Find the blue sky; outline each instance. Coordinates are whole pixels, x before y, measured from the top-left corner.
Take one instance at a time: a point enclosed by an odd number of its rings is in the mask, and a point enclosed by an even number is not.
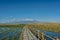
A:
[[[60,1],[58,0],[0,0],[0,22],[5,22],[12,21],[16,21],[19,20],[17,21],[22,20],[36,20],[46,22],[60,22]]]

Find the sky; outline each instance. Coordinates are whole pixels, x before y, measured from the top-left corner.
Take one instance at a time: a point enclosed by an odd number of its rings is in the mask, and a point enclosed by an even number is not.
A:
[[[8,22],[19,21],[25,20],[29,20],[33,21],[34,20],[46,22],[60,22],[60,0],[0,0],[0,23]]]

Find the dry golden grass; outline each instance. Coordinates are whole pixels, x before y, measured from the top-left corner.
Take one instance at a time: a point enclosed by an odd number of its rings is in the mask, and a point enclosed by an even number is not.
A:
[[[58,23],[46,23],[42,24],[30,24],[27,26],[36,28],[38,29],[41,30],[51,31],[56,32],[60,32],[60,24]]]

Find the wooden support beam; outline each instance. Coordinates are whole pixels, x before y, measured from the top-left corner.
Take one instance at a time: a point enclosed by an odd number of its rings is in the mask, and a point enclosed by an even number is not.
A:
[[[38,40],[40,40],[40,34],[38,29]]]
[[[43,32],[41,36],[42,38],[42,40],[45,40],[45,37]]]
[[[60,40],[59,38],[55,38],[55,40]]]

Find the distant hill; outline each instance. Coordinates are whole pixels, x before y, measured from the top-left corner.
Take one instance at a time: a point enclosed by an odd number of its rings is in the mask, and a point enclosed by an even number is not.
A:
[[[39,23],[39,21],[34,21],[36,20],[32,21],[18,21],[14,22],[4,23],[0,23],[1,24],[28,24],[35,23]]]
[[[44,24],[48,24],[52,23],[55,24],[52,22],[42,22],[34,20],[32,21],[17,21],[5,23],[0,23],[1,24],[30,24],[35,23],[40,24],[40,23]]]

